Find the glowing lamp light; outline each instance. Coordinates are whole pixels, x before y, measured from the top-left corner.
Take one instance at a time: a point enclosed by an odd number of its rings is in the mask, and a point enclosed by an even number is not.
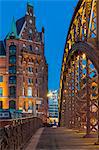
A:
[[[92,125],[95,125],[97,122],[98,121],[94,118],[91,118],[90,121]]]
[[[85,59],[86,57],[85,53],[84,55],[83,53],[82,58]]]
[[[64,93],[66,93],[66,90],[64,90]]]
[[[79,54],[77,57],[77,60],[79,60]]]
[[[65,100],[62,101],[65,103]]]
[[[97,86],[97,84],[98,83],[94,82],[93,81],[92,86]]]
[[[84,124],[84,129],[86,129],[86,126]]]
[[[96,112],[97,111],[97,107],[94,105],[92,105],[91,110],[92,112]]]
[[[53,95],[51,92],[47,94],[47,97],[51,98]]]

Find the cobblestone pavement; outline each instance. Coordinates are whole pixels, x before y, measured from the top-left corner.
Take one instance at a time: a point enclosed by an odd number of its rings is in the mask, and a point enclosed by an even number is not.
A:
[[[99,150],[99,146],[94,145],[94,143],[98,140],[95,137],[91,138],[83,138],[84,133],[83,132],[79,132],[79,133],[73,130],[71,130],[64,128],[55,128],[57,129],[51,128],[44,128],[43,130],[41,129],[39,129],[43,131],[42,132],[40,131],[37,133],[36,132],[36,136],[38,133],[39,135],[35,137],[38,137],[36,144],[36,146],[35,146],[34,142],[31,141],[30,146],[31,144],[30,148],[28,144],[28,149],[25,150],[59,150],[57,149],[64,150],[74,150],[72,149],[77,150]],[[40,132],[42,134],[40,135]]]

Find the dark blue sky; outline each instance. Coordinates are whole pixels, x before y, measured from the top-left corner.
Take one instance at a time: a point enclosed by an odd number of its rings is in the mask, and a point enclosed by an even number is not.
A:
[[[59,88],[59,84],[61,67],[62,60],[65,43],[68,30],[73,13],[78,1],[79,0],[28,0],[34,6],[34,10],[36,18],[36,24],[38,31],[40,31],[43,25],[45,29],[45,54],[47,61],[49,69],[48,71],[49,71],[48,75],[49,75],[48,83],[49,87],[49,90],[54,90]],[[14,15],[15,20],[16,20],[25,15],[26,9],[27,0],[0,0],[0,40],[5,38],[6,34],[10,31],[11,22]]]

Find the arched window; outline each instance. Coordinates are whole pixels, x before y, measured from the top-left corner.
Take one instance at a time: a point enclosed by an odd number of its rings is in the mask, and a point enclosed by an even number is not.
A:
[[[32,34],[32,29],[29,29],[29,33]]]
[[[10,76],[9,79],[9,83],[12,84],[16,84],[16,76]]]
[[[32,38],[33,37],[29,36],[29,40],[32,40]]]
[[[25,88],[23,86],[22,92],[22,96],[26,95],[25,94]]]
[[[16,46],[15,45],[11,45],[9,48],[9,55],[16,55]]]
[[[16,66],[9,66],[9,73],[11,74],[15,74],[16,72]]]
[[[3,94],[3,89],[4,88],[0,87],[0,95],[2,98]]]
[[[24,100],[23,109],[26,110],[26,102]]]
[[[29,48],[31,52],[32,50],[32,46],[30,44]]]
[[[16,96],[16,87],[14,86],[10,86],[9,89],[9,96],[15,98]]]
[[[23,48],[26,48],[26,44],[23,44]]]
[[[39,49],[40,48],[36,46],[35,50],[38,51]]]
[[[10,56],[9,59],[9,63],[12,64],[16,64],[16,56]]]
[[[12,101],[9,101],[9,109],[16,109],[16,102],[14,100],[10,100]]]
[[[28,87],[28,96],[32,96],[32,87]]]

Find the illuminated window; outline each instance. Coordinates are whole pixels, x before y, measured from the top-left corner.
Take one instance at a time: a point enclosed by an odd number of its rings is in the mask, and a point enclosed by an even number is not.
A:
[[[37,52],[39,49],[38,47],[35,48]]]
[[[23,87],[22,92],[22,96],[26,95],[25,94],[25,89]]]
[[[32,29],[29,29],[29,33],[32,34]]]
[[[28,80],[28,84],[29,84],[33,83],[33,79],[29,78]]]
[[[0,96],[3,96],[3,89],[4,88],[0,87]]]
[[[34,72],[33,71],[32,67],[28,67],[28,71],[30,72]]]
[[[29,23],[32,24],[32,20],[30,18]]]
[[[26,48],[26,44],[23,44],[23,47]]]
[[[28,87],[28,96],[32,96],[32,87]]]
[[[0,82],[3,82],[3,76],[0,76]]]

